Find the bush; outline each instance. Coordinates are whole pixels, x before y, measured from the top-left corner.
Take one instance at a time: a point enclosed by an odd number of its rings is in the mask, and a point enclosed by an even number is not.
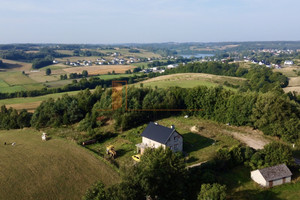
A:
[[[198,196],[198,200],[225,200],[226,198],[226,187],[225,185],[221,185],[216,183],[212,184],[202,184],[201,186],[201,190]]]

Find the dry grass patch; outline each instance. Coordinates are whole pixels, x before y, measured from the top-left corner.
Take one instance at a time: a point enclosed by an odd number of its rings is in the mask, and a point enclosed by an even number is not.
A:
[[[115,73],[125,73],[125,71],[131,69],[132,69],[136,67],[132,65],[102,65],[100,66],[95,66],[77,67],[71,67],[63,69],[65,72],[70,73],[82,73],[83,70],[87,70],[89,75],[106,74],[109,72],[115,71]]]
[[[275,72],[279,72],[288,77],[296,77],[297,75],[295,71],[296,71],[300,70],[300,67],[292,66],[294,67],[285,67],[280,69],[276,69],[272,70]]]
[[[294,92],[292,91],[298,92],[299,95],[300,93],[300,77],[293,77],[289,78],[289,85],[285,88],[282,89],[287,93],[288,92]]]
[[[21,62],[17,61],[2,59],[3,62],[7,65],[9,69],[6,70],[9,71],[30,71],[31,67],[32,67],[32,63]]]

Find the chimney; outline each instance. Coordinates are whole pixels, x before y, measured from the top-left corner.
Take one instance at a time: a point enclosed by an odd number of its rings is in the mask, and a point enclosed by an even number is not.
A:
[[[175,129],[175,125],[171,125],[171,129]]]

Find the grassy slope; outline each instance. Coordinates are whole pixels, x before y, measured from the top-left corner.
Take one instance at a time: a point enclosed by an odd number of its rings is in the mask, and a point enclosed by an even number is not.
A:
[[[235,85],[240,85],[246,79],[233,77],[224,76],[220,76],[208,74],[200,73],[182,73],[180,74],[174,74],[162,76],[143,81],[145,87],[146,86],[153,86],[151,87],[157,86],[161,88],[164,88],[172,86],[177,86],[181,87],[190,88],[201,85],[207,86],[209,87],[214,86],[223,85],[225,81]],[[235,90],[234,89],[226,86],[223,87],[229,89]]]
[[[102,162],[94,155],[83,148],[76,145],[75,143],[60,139],[54,138],[46,142],[41,141],[41,133],[32,129],[25,129],[21,130],[0,131],[0,139],[1,143],[0,148],[0,199],[80,199],[85,192],[95,181],[102,180],[106,185],[110,185],[119,181],[119,176],[115,171]],[[8,145],[2,145],[5,140],[7,143],[16,142],[16,146]]]

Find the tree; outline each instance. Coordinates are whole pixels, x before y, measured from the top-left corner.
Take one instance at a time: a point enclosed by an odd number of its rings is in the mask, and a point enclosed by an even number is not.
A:
[[[226,187],[225,185],[221,185],[216,183],[212,184],[202,184],[201,186],[201,190],[198,196],[198,200],[225,200],[226,198]]]
[[[87,70],[83,70],[82,72],[82,76],[85,77],[89,76],[88,75],[88,71]]]
[[[137,175],[139,183],[144,191],[146,195],[150,195],[152,198],[157,196],[160,199],[183,199],[184,195],[186,172],[185,165],[183,157],[179,154],[175,154],[168,148],[165,149],[161,147],[155,150],[147,149],[141,159],[141,162],[138,166]]]
[[[83,196],[83,200],[105,200],[107,199],[106,194],[105,188],[103,183],[101,182],[100,182],[96,183],[96,184],[91,187],[93,188],[88,189],[84,197]]]
[[[48,77],[51,73],[51,70],[52,69],[48,68],[46,70],[46,74]]]

